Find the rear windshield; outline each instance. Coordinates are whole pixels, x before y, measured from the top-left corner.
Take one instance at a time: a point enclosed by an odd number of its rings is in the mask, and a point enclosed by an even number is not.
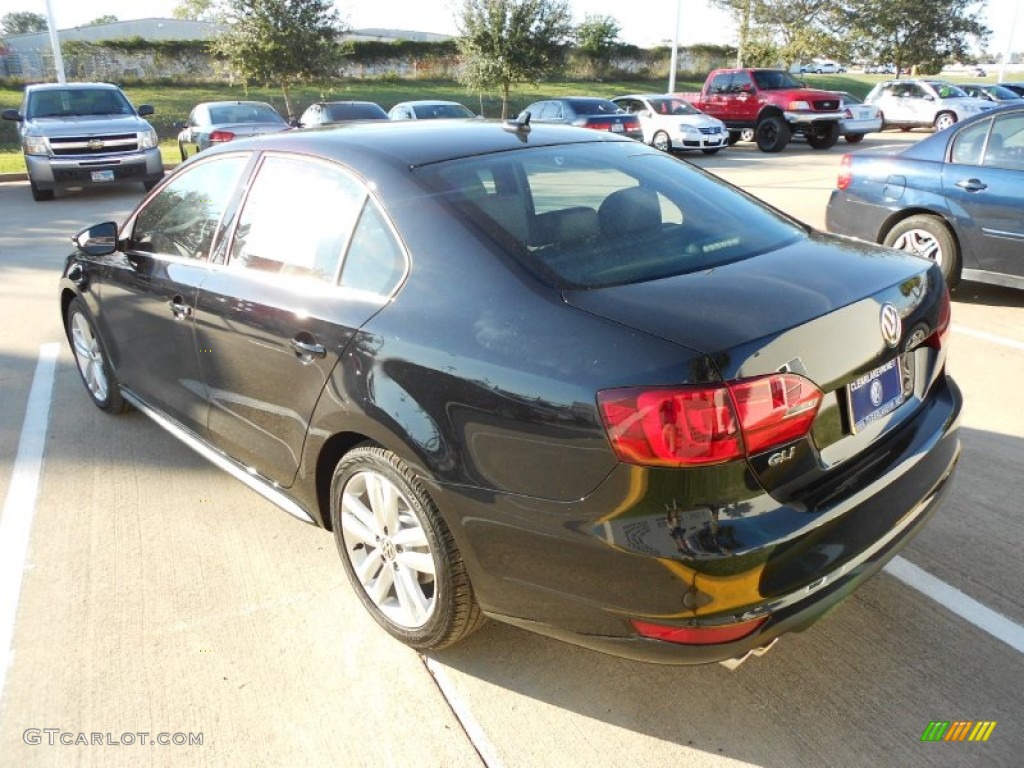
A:
[[[668,97],[650,98],[650,103],[655,113],[662,115],[689,115],[700,114],[698,110],[686,101],[679,99]]]
[[[711,268],[773,250],[805,237],[805,230],[793,222],[691,165],[635,143],[598,142],[523,149],[424,166],[416,171],[429,187],[439,192],[459,214],[521,260],[541,278],[561,289],[593,288],[646,281]]]
[[[27,107],[27,118],[31,119],[35,118],[94,115],[127,115],[134,114],[133,108],[121,91],[109,88],[69,88],[65,89],[49,89],[33,92],[29,95]]]
[[[332,104],[325,106],[324,112],[329,119],[335,121],[378,119],[387,119],[387,114],[382,108],[375,104]]]
[[[601,115],[621,113],[623,110],[616,104],[610,100],[600,99],[568,99],[567,101],[573,111],[578,115]]]
[[[413,106],[413,110],[418,119],[470,118],[475,117],[474,113],[465,106],[457,104],[432,104],[428,105],[419,105]]]
[[[228,105],[210,106],[211,125],[221,125],[237,123],[285,123],[284,119],[271,107],[265,104],[246,104],[242,103]]]

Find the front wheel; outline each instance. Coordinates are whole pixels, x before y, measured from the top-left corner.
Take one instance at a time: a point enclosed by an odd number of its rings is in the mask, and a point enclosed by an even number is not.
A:
[[[840,134],[839,130],[839,126],[837,122],[814,125],[811,130],[807,135],[808,144],[814,149],[819,150],[829,149],[837,143]]]
[[[66,333],[74,353],[76,364],[83,382],[90,397],[96,406],[109,413],[120,413],[128,407],[121,395],[116,378],[104,353],[104,349],[85,304],[81,298],[76,297],[69,304],[66,316]]]
[[[54,199],[54,189],[41,189],[30,178],[30,190],[34,201],[48,201]]]
[[[936,131],[941,131],[955,124],[957,121],[956,115],[950,112],[941,112],[935,117],[934,126]]]
[[[672,148],[671,140],[668,134],[664,131],[657,131],[652,138],[651,143],[652,146],[657,149],[664,152],[671,152]]]
[[[783,118],[778,116],[771,116],[762,120],[755,129],[755,138],[759,149],[764,152],[769,153],[781,152],[788,143],[791,135],[789,126]]]
[[[943,220],[935,216],[927,215],[913,215],[899,222],[886,234],[883,243],[888,246],[913,253],[936,262],[939,266],[947,285],[952,287],[959,281],[959,250],[953,234]]]
[[[420,650],[434,650],[452,645],[475,631],[484,621],[463,561],[452,535],[421,481],[397,455],[380,447],[365,445],[353,449],[340,461],[334,473],[331,488],[331,520],[338,549],[349,578],[365,608],[390,635]]]

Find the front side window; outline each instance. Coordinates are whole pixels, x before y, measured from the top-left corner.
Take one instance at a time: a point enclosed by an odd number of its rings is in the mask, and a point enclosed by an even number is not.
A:
[[[299,158],[270,155],[263,160],[242,209],[231,249],[230,266],[336,285],[341,261],[348,239],[361,212],[366,193],[359,183],[338,168],[326,163]]]
[[[644,281],[706,269],[768,252],[806,236],[798,225],[687,164],[650,149],[626,144],[585,143],[520,150],[425,166],[418,171],[425,182],[451,204],[457,214],[550,283],[560,288],[591,288]],[[492,192],[481,189],[480,183],[484,169],[495,182]]]
[[[245,153],[214,158],[189,168],[168,182],[137,214],[131,235],[130,249],[175,257],[202,260],[208,258],[214,244],[214,236],[239,178],[249,159]]]

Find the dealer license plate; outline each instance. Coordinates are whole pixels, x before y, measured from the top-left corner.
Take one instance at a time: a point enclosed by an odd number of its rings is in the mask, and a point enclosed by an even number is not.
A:
[[[625,127],[620,123],[612,123],[611,128],[612,132],[623,132]]]
[[[93,182],[105,182],[114,181],[115,179],[113,170],[98,170],[91,172],[91,178]]]
[[[848,385],[849,403],[852,428],[855,434],[873,422],[886,416],[903,404],[904,400],[902,376],[898,357],[859,377]]]

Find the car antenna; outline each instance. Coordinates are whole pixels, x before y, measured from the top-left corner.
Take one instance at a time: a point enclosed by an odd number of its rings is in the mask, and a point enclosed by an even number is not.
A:
[[[519,134],[524,135],[530,132],[531,128],[530,124],[531,114],[528,110],[524,110],[515,118],[506,119],[503,125],[505,130]]]

